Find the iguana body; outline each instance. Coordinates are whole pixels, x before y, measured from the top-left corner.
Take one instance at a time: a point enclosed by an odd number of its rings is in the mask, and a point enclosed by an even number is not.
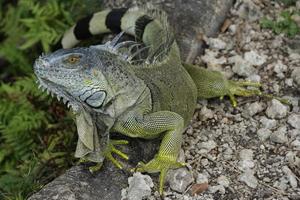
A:
[[[155,157],[146,164],[140,163],[136,170],[150,172],[160,172],[160,193],[162,193],[166,174],[169,168],[177,168],[185,164],[176,161],[182,142],[182,135],[195,110],[197,98],[203,97],[208,98],[229,95],[234,103],[234,95],[248,95],[260,93],[256,90],[247,90],[241,87],[247,85],[257,86],[257,84],[238,84],[228,81],[218,72],[213,72],[190,65],[181,63],[179,49],[165,17],[161,12],[136,8],[132,9],[122,9],[106,10],[85,18],[81,20],[64,35],[62,42],[63,49],[37,59],[34,69],[40,84],[58,96],[69,102],[76,114],[76,121],[79,137],[76,156],[95,162],[102,162],[104,157],[108,158],[121,168],[120,163],[111,156],[113,152],[126,159],[129,158],[113,146],[117,144],[125,144],[125,141],[110,141],[109,132],[118,132],[127,136],[150,139],[161,136],[162,140],[159,151]],[[134,36],[145,44],[147,49],[137,50],[137,53],[147,50],[147,55],[142,62],[135,63],[133,59],[137,54],[131,53],[129,49],[136,44],[122,43],[117,44],[118,38],[104,45],[92,46],[88,48],[80,48],[70,49],[80,41],[97,34],[121,31]],[[120,49],[128,49],[121,53]]]

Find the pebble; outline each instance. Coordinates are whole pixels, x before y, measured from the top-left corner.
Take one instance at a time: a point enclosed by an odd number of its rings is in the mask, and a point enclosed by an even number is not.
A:
[[[151,194],[151,189],[154,185],[150,176],[148,175],[144,175],[139,172],[135,173],[134,172],[133,176],[128,178],[128,182],[129,186],[126,190],[122,190],[122,199],[131,200],[141,200],[146,198],[150,196]]]
[[[206,39],[206,41],[210,48],[213,49],[221,50],[226,48],[227,44],[225,42],[218,38],[210,38]]]
[[[262,129],[258,129],[257,134],[260,140],[262,141],[266,141],[270,136],[272,132],[273,131],[269,131],[271,130],[264,128],[260,128]]]
[[[300,130],[300,114],[296,114],[295,113],[291,114],[288,118],[288,121],[287,122],[293,127]]]
[[[270,139],[271,141],[276,143],[280,143],[280,144],[288,142],[288,139],[286,134],[287,132],[287,128],[286,126],[282,126],[280,127],[270,135]]]
[[[196,182],[197,184],[208,183],[208,178],[206,174],[202,173],[198,173],[196,178]]]
[[[204,105],[201,109],[200,114],[201,121],[206,121],[208,119],[212,119],[214,116],[214,112],[210,109],[209,109],[205,106]]]
[[[253,116],[258,113],[262,111],[263,111],[264,107],[263,107],[262,103],[258,102],[255,102],[251,104],[247,107],[246,112],[251,116]]]
[[[227,177],[223,175],[222,175],[218,177],[217,182],[218,184],[224,186],[225,187],[229,187],[230,182],[229,181]]]
[[[275,99],[272,99],[271,103],[268,107],[266,111],[267,116],[273,119],[275,118],[276,119],[280,119],[284,118],[287,114],[288,110],[288,107],[284,105],[279,101]]]
[[[275,73],[276,71],[276,76],[281,79],[285,78],[285,74],[284,74],[287,70],[288,67],[282,63],[283,62],[279,60],[275,65],[274,68]]]
[[[253,159],[253,151],[250,149],[244,149],[240,151],[239,156],[240,161],[239,162],[239,166],[238,166],[240,170],[244,171],[248,171],[246,170],[253,168],[255,165]]]
[[[237,74],[244,77],[248,77],[256,73],[256,69],[248,62],[241,57],[242,56],[237,55],[229,58],[229,63],[233,63],[235,65],[232,67],[232,71]]]
[[[292,187],[293,188],[297,188],[298,184],[297,185],[297,180],[295,174],[290,170],[288,166],[284,166],[283,165],[282,170],[285,174],[286,175],[289,182]]]
[[[200,149],[199,152],[201,154],[207,153],[211,151],[213,149],[217,147],[217,143],[212,140],[210,140],[206,142],[202,142],[198,144],[198,148]]]
[[[208,68],[217,67],[221,66],[221,65],[226,63],[227,61],[228,60],[224,57],[219,57],[219,53],[215,51],[207,49],[206,51],[205,49],[205,55],[201,57],[201,60],[207,64]]]
[[[296,151],[300,151],[300,140],[299,139],[295,139],[291,144],[292,148],[293,146]]]
[[[262,117],[261,117],[260,121],[262,128],[268,129],[272,129],[276,127],[277,125],[277,121],[274,119],[268,119],[268,118],[264,116]]]
[[[296,67],[293,71],[291,75],[291,76],[293,79],[295,83],[297,83],[298,86],[300,86],[300,67]]]
[[[189,185],[193,182],[193,177],[191,173],[185,168],[180,168],[178,169],[169,171],[167,177],[167,181],[169,184],[171,189],[177,192],[182,193],[186,190]]]
[[[247,184],[247,186],[248,186],[255,189],[257,187],[258,183],[258,182],[255,176],[254,177],[254,172],[251,170],[246,170],[239,178],[239,180]]]
[[[209,193],[215,194],[213,193],[219,192],[221,194],[225,194],[226,192],[225,188],[223,188],[225,187],[221,185],[218,185],[214,186],[210,186],[208,189]]]
[[[251,50],[253,51],[246,52],[244,55],[244,59],[252,65],[257,66],[261,65],[265,63],[267,59],[267,56],[260,54],[255,51]]]
[[[252,0],[244,0],[240,7],[238,8],[237,12],[238,16],[244,19],[246,19],[250,21],[251,22],[255,21],[261,18],[263,14],[262,13],[260,10],[260,8],[253,3]]]

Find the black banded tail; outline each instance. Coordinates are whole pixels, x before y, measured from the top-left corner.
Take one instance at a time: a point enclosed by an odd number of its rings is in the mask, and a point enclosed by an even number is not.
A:
[[[150,53],[154,57],[157,55],[163,55],[165,50],[167,52],[170,47],[174,42],[173,33],[169,30],[169,26],[165,15],[155,10],[135,8],[119,8],[117,9],[109,9],[92,14],[81,19],[72,27],[67,31],[65,33],[61,41],[62,48],[71,48],[78,44],[80,41],[88,39],[96,35],[108,33],[118,33],[122,31],[135,37],[149,47]]]

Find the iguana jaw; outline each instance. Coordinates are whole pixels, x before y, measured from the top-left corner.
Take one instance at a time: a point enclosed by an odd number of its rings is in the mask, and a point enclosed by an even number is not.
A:
[[[79,111],[80,105],[80,104],[76,102],[76,101],[71,95],[64,91],[58,88],[61,88],[56,85],[56,84],[49,81],[42,79],[44,78],[36,77],[38,78],[37,82],[39,85],[38,87],[42,89],[52,96],[52,97],[56,96],[59,102],[61,99],[65,105],[67,105],[68,108],[72,108],[73,112],[77,113]]]

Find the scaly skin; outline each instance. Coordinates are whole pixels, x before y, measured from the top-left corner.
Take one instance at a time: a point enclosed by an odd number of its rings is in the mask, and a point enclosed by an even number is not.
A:
[[[35,61],[34,70],[41,85],[62,98],[71,106],[76,114],[76,121],[79,138],[75,156],[85,160],[93,161],[100,164],[90,168],[91,171],[99,170],[104,157],[110,160],[118,167],[122,169],[122,165],[111,155],[116,154],[127,161],[128,156],[117,149],[115,145],[127,144],[127,141],[113,141],[109,139],[109,133],[113,131],[132,137],[150,139],[162,136],[162,141],[157,155],[147,163],[140,163],[135,170],[149,173],[160,172],[159,191],[162,195],[165,178],[168,170],[184,166],[184,163],[177,162],[177,158],[182,142],[182,135],[195,110],[197,98],[208,98],[229,96],[234,106],[236,106],[234,95],[246,96],[260,94],[259,89],[249,90],[245,89],[244,86],[260,87],[255,83],[240,83],[226,80],[219,72],[210,71],[191,65],[186,64],[182,65],[178,48],[164,15],[141,9],[135,10],[120,10],[107,10],[97,13],[91,18],[79,21],[77,25],[68,31],[63,38],[62,43],[63,48],[71,48],[81,40],[93,35],[113,31],[123,30],[127,33],[135,36],[147,46],[147,57],[141,62],[134,63],[133,54],[124,43],[119,47],[116,39],[104,45],[92,46],[88,48],[62,49],[48,55],[42,56]],[[109,21],[121,22],[113,27],[107,25]],[[122,47],[129,50],[123,53],[118,50]],[[112,15],[119,16],[112,19]],[[89,21],[89,25],[83,24]],[[82,31],[79,35],[78,30]]]

